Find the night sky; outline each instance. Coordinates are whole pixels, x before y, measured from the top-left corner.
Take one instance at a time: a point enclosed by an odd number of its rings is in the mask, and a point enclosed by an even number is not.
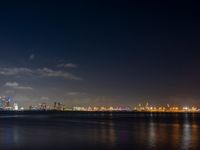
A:
[[[12,96],[20,105],[26,106],[43,102],[47,102],[51,104],[55,101],[59,101],[71,107],[75,105],[84,106],[95,105],[132,106],[147,102],[154,104],[177,104],[182,106],[194,104],[200,106],[200,35],[200,27],[199,8],[197,4],[190,4],[182,2],[150,2],[140,1],[136,2],[130,1],[74,1],[39,1],[12,1],[0,3],[0,95]]]

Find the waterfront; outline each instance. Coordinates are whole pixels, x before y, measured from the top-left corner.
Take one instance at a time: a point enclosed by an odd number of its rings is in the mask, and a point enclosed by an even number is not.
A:
[[[200,147],[199,141],[200,135],[200,114],[186,113],[103,113],[72,113],[69,115],[62,113],[41,114],[33,115],[28,114],[22,115],[0,115],[0,148],[3,149],[68,149],[140,149],[199,149]]]

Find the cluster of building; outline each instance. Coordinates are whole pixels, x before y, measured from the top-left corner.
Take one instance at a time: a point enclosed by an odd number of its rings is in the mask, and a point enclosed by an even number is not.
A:
[[[53,105],[53,107],[51,106],[46,103],[39,103],[38,105],[34,106],[29,106],[29,110],[51,110],[64,111],[65,109],[65,105],[61,104],[63,103],[58,102],[54,102]]]
[[[11,97],[1,96],[0,97],[0,110],[19,110],[18,104],[16,102],[12,101],[12,98]]]
[[[144,112],[200,112],[200,108],[199,110],[198,108],[193,106],[192,107],[184,106],[186,107],[171,106],[168,104],[165,106],[160,106],[150,105],[147,101],[147,103],[143,105],[141,104],[139,104],[136,108],[135,106],[133,110],[135,111]]]
[[[51,106],[46,103],[38,103],[40,104],[33,106],[35,105],[32,105],[25,109],[24,107],[19,107],[17,103],[13,101],[14,100],[10,97],[2,96],[0,96],[0,111],[4,111],[8,110],[12,111],[33,110],[51,110],[64,111],[65,109],[65,105],[61,104],[63,103],[58,102],[54,102],[53,105],[54,106]]]
[[[113,106],[107,107],[81,107],[75,106],[77,107],[73,107],[73,111],[131,111],[131,108],[127,107],[111,107]]]
[[[25,110],[48,110],[67,111],[87,111],[91,112],[96,111],[119,111],[117,112],[124,111],[145,112],[200,112],[200,108],[199,110],[198,108],[193,106],[191,107],[185,107],[171,106],[168,104],[165,106],[160,106],[150,105],[148,102],[144,104],[140,104],[137,106],[133,108],[127,107],[115,107],[111,106],[107,107],[96,107],[98,106],[91,107],[93,106],[85,107],[75,106],[75,107],[67,109],[62,103],[58,102],[54,102],[51,106],[46,103],[41,103],[35,106],[29,106],[29,108]],[[0,110],[10,110],[14,111],[23,110],[25,109],[22,107],[19,108],[18,104],[17,103],[13,101],[11,97],[1,96],[0,97]]]

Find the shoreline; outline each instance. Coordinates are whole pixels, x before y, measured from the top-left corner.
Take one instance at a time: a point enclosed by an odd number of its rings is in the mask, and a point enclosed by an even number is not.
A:
[[[112,115],[129,115],[150,114],[154,115],[159,114],[157,115],[166,114],[200,114],[200,112],[167,112],[158,112],[138,111],[66,111],[48,110],[26,110],[20,111],[0,110],[0,116],[3,115],[64,115],[64,116],[80,114],[79,115]]]

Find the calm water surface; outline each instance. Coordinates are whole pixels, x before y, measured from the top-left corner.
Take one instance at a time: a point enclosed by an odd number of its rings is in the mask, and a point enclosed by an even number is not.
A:
[[[185,149],[183,150],[192,149],[200,149],[200,114],[145,114],[137,113],[139,114],[132,113],[134,114],[106,114],[108,117],[102,116],[99,119],[98,115],[89,115],[77,117],[53,116],[1,116],[0,119],[0,150],[19,149],[54,149],[58,150],[71,149],[140,149]]]

